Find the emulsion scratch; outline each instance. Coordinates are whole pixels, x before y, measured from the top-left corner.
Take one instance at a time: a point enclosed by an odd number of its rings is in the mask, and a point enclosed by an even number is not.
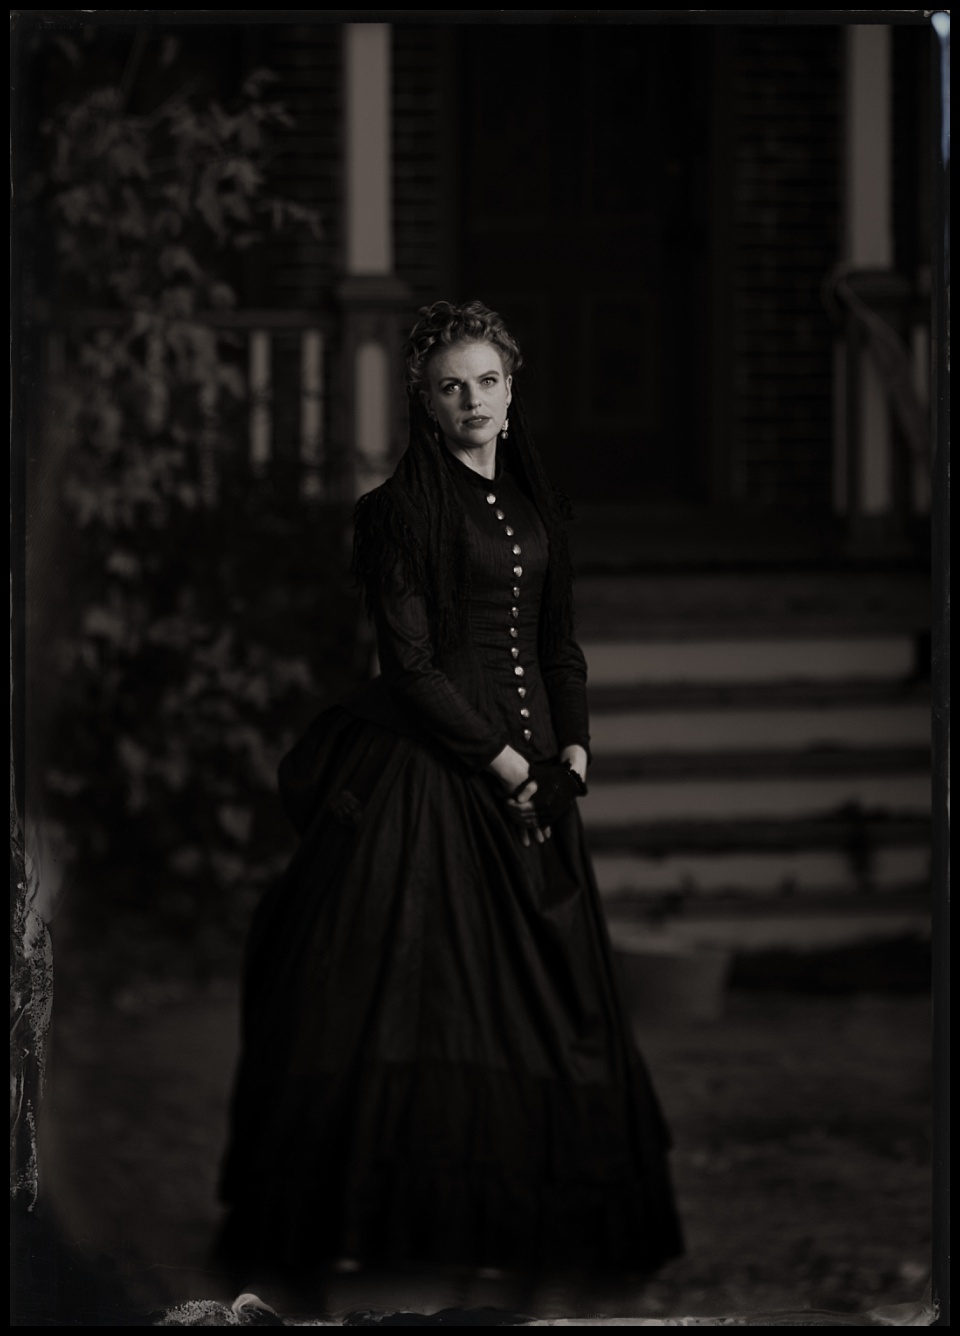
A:
[[[39,1191],[39,1169],[37,1149],[37,1119],[45,1079],[45,1043],[51,1018],[53,994],[53,962],[50,935],[38,908],[41,878],[39,858],[28,856],[23,837],[23,827],[15,806],[15,786],[11,782],[11,870],[13,879],[11,1029],[11,1195],[15,1203],[33,1211]]]

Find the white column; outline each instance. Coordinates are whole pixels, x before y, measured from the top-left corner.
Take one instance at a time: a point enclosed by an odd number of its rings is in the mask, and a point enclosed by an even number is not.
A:
[[[320,329],[307,329],[302,332],[300,382],[301,404],[300,427],[301,493],[305,499],[318,499],[323,493],[321,470],[323,459],[323,335]]]
[[[356,492],[358,496],[379,485],[390,475],[390,417],[389,388],[390,382],[387,352],[380,342],[368,338],[359,344],[356,354],[356,394],[355,411],[356,433]]]
[[[890,28],[882,24],[847,26],[846,77],[846,247],[848,261],[856,267],[886,269],[892,267],[893,255],[891,204],[891,132],[892,104],[890,46]]]
[[[393,267],[391,163],[391,25],[375,23],[345,24],[344,37],[346,204],[346,268],[349,275],[389,275]]]
[[[833,343],[833,419],[832,423],[833,439],[833,481],[832,491],[834,512],[841,517],[847,513],[849,504],[848,489],[848,452],[846,416],[847,386],[847,358],[846,345],[842,339],[836,338]]]
[[[391,25],[378,23],[360,23],[344,25],[346,290],[350,293],[346,329],[347,356],[352,357],[354,486],[358,496],[382,482],[391,472],[390,320],[384,318],[383,305],[386,288],[393,282],[392,199]]]
[[[250,459],[253,472],[258,473],[265,471],[270,459],[272,448],[272,423],[271,410],[272,388],[272,353],[270,332],[255,329],[250,335],[249,350],[250,439]]]
[[[929,327],[919,323],[911,330],[911,348],[913,359],[915,388],[920,402],[925,408],[929,406],[931,353]],[[913,503],[915,512],[919,514],[930,514],[931,505],[930,458],[913,458]]]
[[[890,422],[887,398],[879,372],[868,354],[864,351],[860,363],[861,446],[860,463],[860,512],[866,516],[881,516],[890,512],[892,497]]]
[[[892,168],[891,137],[892,90],[891,85],[890,28],[885,24],[853,25],[846,28],[846,186],[845,235],[846,262],[854,269],[891,269],[893,261],[891,172]],[[859,468],[859,498],[847,498],[866,516],[880,516],[890,511],[892,496],[890,419],[884,387],[873,363],[864,352],[859,367],[860,421]]]

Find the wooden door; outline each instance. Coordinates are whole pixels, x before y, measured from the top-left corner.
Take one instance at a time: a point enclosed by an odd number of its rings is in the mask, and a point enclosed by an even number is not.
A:
[[[707,127],[707,45],[704,34],[681,26],[492,24],[460,28],[457,70],[459,113],[460,299],[479,298],[500,311],[520,341],[526,362],[517,382],[552,475],[582,504],[688,505],[705,499],[708,475]]]

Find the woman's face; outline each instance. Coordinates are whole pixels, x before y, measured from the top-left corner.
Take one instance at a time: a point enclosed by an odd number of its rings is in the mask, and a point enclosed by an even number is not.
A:
[[[448,443],[461,449],[476,451],[494,442],[504,423],[511,400],[512,376],[505,375],[499,351],[489,343],[472,341],[452,345],[433,355],[427,365],[426,372],[428,387],[423,396],[428,412],[436,421]]]

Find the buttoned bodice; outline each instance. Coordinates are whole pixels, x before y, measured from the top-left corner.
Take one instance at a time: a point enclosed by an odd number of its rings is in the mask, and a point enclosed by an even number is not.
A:
[[[470,645],[482,671],[484,712],[497,719],[516,748],[536,760],[555,754],[558,746],[540,664],[538,638],[541,599],[549,555],[546,532],[536,510],[514,478],[501,469],[492,481],[484,478],[450,455],[448,462],[466,512],[470,559],[470,583],[467,615]]]
[[[545,656],[539,637],[542,597],[549,559],[549,541],[538,511],[516,478],[500,468],[490,481],[445,451],[444,458],[465,514],[470,576],[462,595],[467,600],[465,636],[454,647],[438,653],[424,597],[405,586],[402,577],[383,583],[375,616],[381,677],[344,704],[351,712],[404,731],[424,735],[444,746],[470,769],[481,770],[509,743],[530,760],[544,760],[574,742],[589,750],[585,660],[572,635]]]

